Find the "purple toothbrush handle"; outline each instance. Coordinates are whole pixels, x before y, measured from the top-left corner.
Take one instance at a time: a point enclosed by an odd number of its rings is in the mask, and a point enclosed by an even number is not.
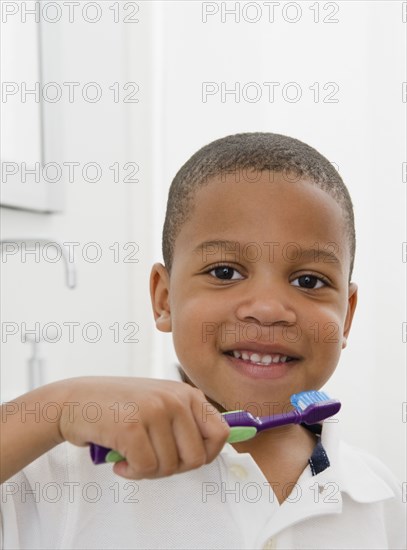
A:
[[[292,423],[297,424],[304,422],[309,425],[317,423],[336,414],[341,409],[341,403],[336,400],[331,400],[327,401],[313,403],[307,406],[303,411],[295,409],[286,413],[262,417],[255,417],[247,411],[242,410],[222,413],[230,427],[255,427],[259,431]]]
[[[330,401],[318,402],[308,405],[304,411],[302,411],[295,409],[285,414],[281,414],[268,417],[259,418],[259,422],[258,431],[266,430],[273,427],[277,427],[289,424],[296,424],[305,423],[309,425],[318,423],[336,414],[341,409],[341,403],[336,400],[328,400]]]
[[[91,458],[94,464],[101,464],[106,462],[106,458],[107,454],[112,450],[103,446],[91,443],[90,446],[90,450]]]

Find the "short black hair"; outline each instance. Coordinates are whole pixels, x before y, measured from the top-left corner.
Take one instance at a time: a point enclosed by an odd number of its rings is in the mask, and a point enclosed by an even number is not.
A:
[[[282,173],[287,175],[287,182],[304,177],[329,194],[342,208],[348,236],[351,260],[349,275],[349,282],[353,271],[356,243],[353,207],[349,193],[339,173],[329,161],[314,148],[296,139],[284,135],[260,132],[254,132],[230,135],[216,140],[199,149],[178,171],[170,186],[162,238],[162,248],[164,263],[169,273],[171,272],[175,242],[183,224],[190,218],[193,210],[193,202],[197,190],[205,185],[209,179],[223,173],[250,170],[258,172],[267,171]]]

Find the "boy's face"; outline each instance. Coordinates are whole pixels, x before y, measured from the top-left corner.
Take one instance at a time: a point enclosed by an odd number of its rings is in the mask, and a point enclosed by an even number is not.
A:
[[[215,177],[196,194],[191,218],[183,226],[176,240],[171,277],[161,264],[154,265],[151,278],[151,291],[157,327],[163,331],[172,331],[175,349],[182,368],[190,379],[207,397],[223,406],[227,410],[246,408],[258,416],[286,411],[290,395],[302,391],[321,388],[333,373],[349,332],[356,303],[357,286],[348,283],[350,255],[342,209],[328,194],[305,180],[290,183],[283,175],[265,171],[260,174],[250,173],[251,182],[241,173]]]

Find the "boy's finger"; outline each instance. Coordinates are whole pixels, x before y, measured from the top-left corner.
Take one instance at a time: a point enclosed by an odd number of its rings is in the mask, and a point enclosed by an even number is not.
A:
[[[221,451],[227,439],[230,432],[230,429],[227,423],[217,409],[203,398],[198,400],[194,400],[192,406],[196,421],[202,435],[204,445],[206,450],[207,458],[207,463],[210,463]]]
[[[158,464],[158,460],[147,433],[143,426],[139,426],[133,432],[126,434],[126,440],[123,446],[117,445],[120,452],[127,460],[116,463],[112,469],[115,473],[129,479],[143,479],[157,471]]]
[[[178,472],[179,471],[180,459],[177,446],[174,437],[172,423],[170,418],[164,417],[159,423],[155,423],[146,428],[153,449],[157,458],[157,467],[156,471],[151,473],[147,478],[155,478],[168,476]]]
[[[179,468],[179,472],[182,472],[197,468],[207,463],[208,458],[205,444],[203,440],[201,432],[194,416],[189,409],[183,414],[177,415],[173,421],[173,431],[180,461]]]

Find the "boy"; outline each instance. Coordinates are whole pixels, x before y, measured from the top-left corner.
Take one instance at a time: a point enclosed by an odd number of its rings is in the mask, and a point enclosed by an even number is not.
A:
[[[396,481],[386,467],[374,458],[339,441],[337,422],[314,426],[290,425],[263,432],[250,441],[226,444],[229,429],[218,411],[246,408],[258,416],[288,412],[292,393],[321,388],[333,373],[349,333],[357,301],[357,287],[351,280],[355,248],[352,201],[338,173],[318,152],[298,140],[274,134],[250,133],[227,136],[200,149],[177,173],[170,189],[163,235],[164,263],[152,266],[150,290],[157,329],[172,333],[184,382],[114,377],[82,377],[49,384],[4,406],[2,465],[3,494],[2,499],[3,533],[5,548],[403,548],[401,495]],[[114,465],[93,466],[89,458],[88,441],[118,450],[127,459]],[[60,412],[56,422],[20,422],[20,408],[45,410],[51,400]],[[100,414],[89,419],[89,403],[97,403]]]

